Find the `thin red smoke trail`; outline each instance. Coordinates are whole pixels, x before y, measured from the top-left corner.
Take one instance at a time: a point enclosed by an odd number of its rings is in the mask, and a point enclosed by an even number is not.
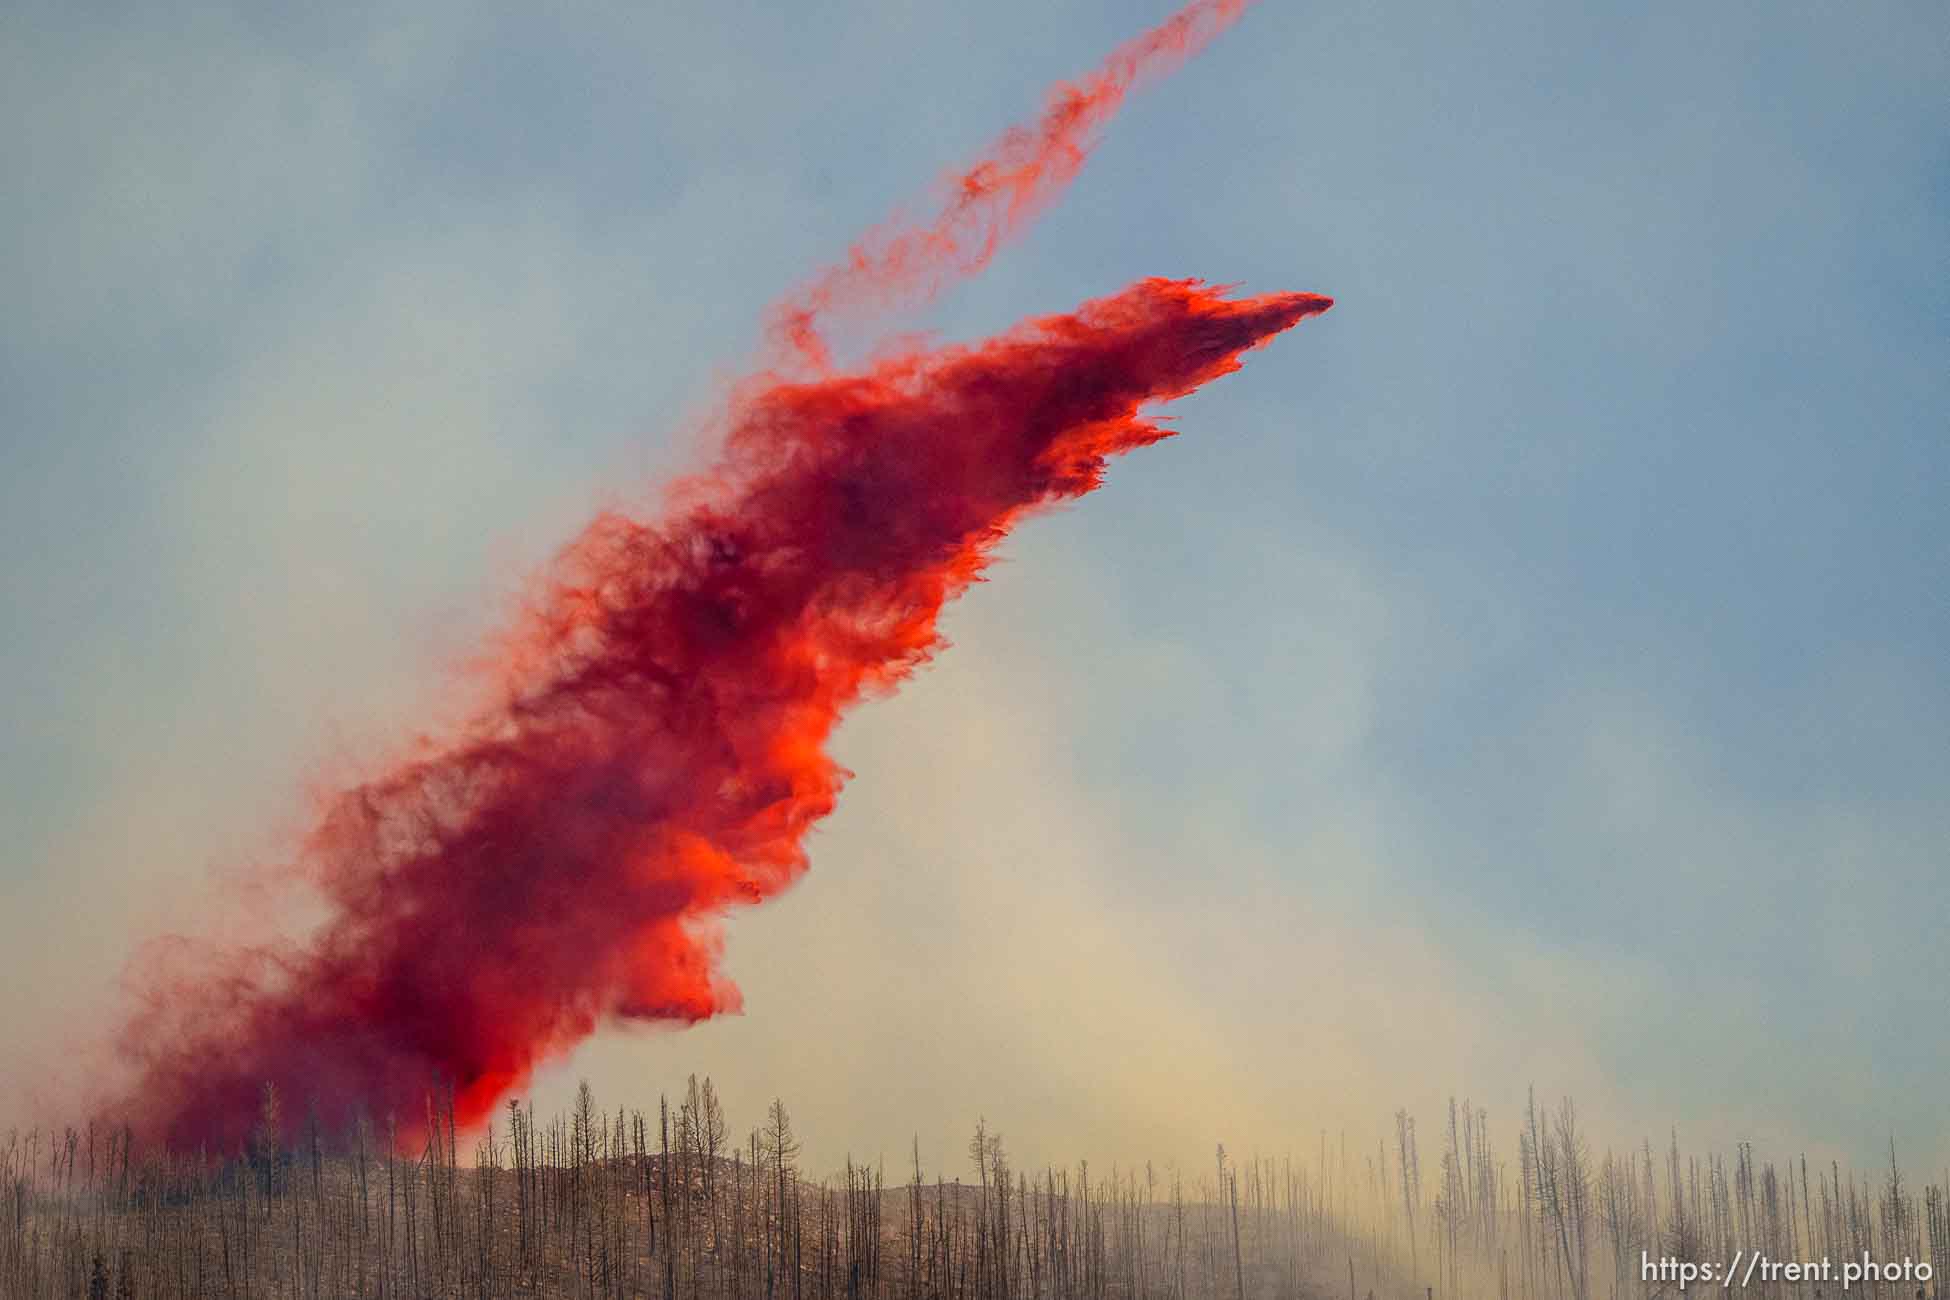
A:
[[[1165,22],[1124,43],[1087,76],[1051,87],[1043,114],[1033,123],[1009,128],[973,162],[947,177],[943,208],[926,222],[893,218],[856,241],[843,261],[825,269],[773,308],[769,322],[775,341],[819,371],[829,368],[830,355],[823,329],[830,315],[872,314],[928,297],[950,281],[978,274],[1005,243],[1045,210],[1078,175],[1099,132],[1116,115],[1130,91],[1181,66],[1241,17],[1253,0],[1193,0]]]
[[[890,692],[937,651],[942,607],[978,579],[995,545],[1027,513],[1095,490],[1109,457],[1169,436],[1141,413],[1237,368],[1241,354],[1332,304],[1315,294],[1276,294],[1239,300],[1195,281],[1146,280],[1068,314],[1033,320],[979,346],[903,352],[859,373],[753,379],[729,397],[717,463],[681,486],[658,521],[603,514],[561,554],[525,618],[500,648],[498,700],[453,737],[331,800],[297,863],[326,906],[326,918],[304,946],[201,954],[180,968],[157,963],[136,972],[146,1003],[120,1038],[139,1080],[115,1109],[152,1138],[235,1149],[266,1083],[340,1124],[352,1106],[410,1121],[436,1080],[455,1088],[458,1121],[471,1125],[543,1063],[612,1021],[691,1023],[739,1006],[737,990],[718,972],[719,920],[732,907],[771,898],[808,870],[805,840],[848,778],[826,751],[834,726],[861,699]],[[1239,4],[1200,3],[1116,55],[1079,103],[1103,105]],[[817,341],[816,316],[883,283],[891,299],[909,291],[929,255],[875,266],[867,256],[824,278],[801,337]],[[1048,190],[1038,172],[999,210],[998,239]],[[978,267],[948,245],[927,276]]]

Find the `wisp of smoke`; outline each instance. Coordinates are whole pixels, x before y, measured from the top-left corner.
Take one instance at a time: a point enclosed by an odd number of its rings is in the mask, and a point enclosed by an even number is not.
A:
[[[917,223],[894,219],[857,240],[843,261],[825,269],[771,310],[769,322],[775,340],[818,370],[830,365],[830,354],[820,327],[830,317],[885,310],[930,296],[944,284],[979,273],[1006,241],[1018,233],[1072,182],[1081,169],[1098,130],[1116,115],[1130,90],[1183,64],[1241,16],[1251,0],[1194,0],[1162,24],[1123,44],[1085,78],[1052,86],[1044,112],[1033,124],[1010,127],[971,163],[947,177],[945,205],[931,220]]]
[[[1169,435],[1140,412],[1238,368],[1241,354],[1332,303],[1296,292],[1239,299],[1196,281],[1145,280],[1070,313],[1033,320],[977,346],[906,351],[855,373],[833,373],[818,327],[823,313],[913,300],[949,276],[969,274],[1079,167],[1088,136],[1141,77],[1186,56],[1243,8],[1243,0],[1203,0],[1121,50],[1091,79],[1058,90],[1039,125],[1009,133],[974,167],[938,220],[878,232],[777,310],[785,357],[729,395],[716,464],[680,485],[657,520],[602,514],[563,552],[498,654],[495,702],[454,735],[329,801],[297,864],[326,904],[325,919],[302,946],[219,953],[180,978],[159,965],[136,970],[145,1005],[119,1038],[138,1080],[115,1110],[153,1139],[236,1148],[265,1083],[342,1123],[351,1105],[411,1119],[433,1086],[451,1088],[458,1122],[475,1124],[539,1065],[611,1022],[693,1023],[739,1006],[738,990],[718,971],[719,917],[777,894],[807,871],[806,833],[833,808],[846,774],[826,751],[835,724],[858,700],[890,692],[938,649],[942,607],[979,578],[995,545],[1024,514],[1096,489],[1108,458]]]

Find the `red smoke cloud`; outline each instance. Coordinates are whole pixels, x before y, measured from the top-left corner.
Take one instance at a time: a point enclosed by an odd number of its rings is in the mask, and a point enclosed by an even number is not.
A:
[[[1315,294],[1277,294],[1235,301],[1196,281],[1146,280],[1071,313],[1032,321],[978,346],[909,352],[852,375],[831,373],[815,322],[822,312],[928,291],[942,276],[968,272],[1081,162],[1083,138],[1141,73],[1183,56],[1242,5],[1204,2],[1119,52],[1096,77],[1059,91],[1039,128],[1008,134],[937,223],[911,231],[884,230],[778,312],[811,378],[760,375],[731,394],[716,466],[679,486],[658,522],[604,514],[565,550],[498,660],[498,700],[458,735],[335,799],[306,844],[299,866],[327,903],[327,918],[301,950],[229,954],[189,979],[144,972],[150,1006],[122,1038],[141,1080],[121,1109],[154,1137],[235,1147],[266,1081],[339,1122],[350,1104],[414,1117],[433,1079],[455,1087],[459,1121],[476,1122],[536,1067],[612,1020],[689,1023],[738,1007],[738,991],[716,971],[718,917],[780,892],[807,870],[805,835],[833,806],[846,774],[825,748],[842,714],[861,699],[891,691],[937,650],[942,607],[978,578],[994,546],[1025,513],[1096,489],[1108,457],[1169,436],[1139,412],[1238,368],[1240,354],[1332,304]]]

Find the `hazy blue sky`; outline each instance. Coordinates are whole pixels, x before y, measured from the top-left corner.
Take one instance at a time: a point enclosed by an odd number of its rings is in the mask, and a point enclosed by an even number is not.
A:
[[[1264,4],[1201,59],[1130,105],[1065,201],[988,273],[917,323],[964,338],[1159,274],[1331,293],[1339,304],[1174,411],[1185,436],[1120,463],[1102,494],[1025,528],[948,624],[957,647],[907,693],[857,715],[838,746],[858,775],[792,895],[733,921],[727,958],[748,1014],[692,1032],[606,1037],[542,1080],[545,1101],[586,1073],[609,1100],[644,1102],[694,1068],[718,1074],[738,1125],[778,1091],[799,1111],[814,1155],[957,1147],[980,1112],[1031,1158],[1206,1155],[1217,1138],[1262,1148],[1472,1092],[1506,1133],[1525,1087],[1576,1092],[1606,1133],[1868,1154],[1888,1138],[1943,1154],[1950,946],[1950,584],[1943,531],[1950,500],[1950,18],[1940,3]],[[678,430],[750,352],[765,303],[1123,38],[1170,11],[1164,0],[1011,0],[981,5],[879,3],[128,7],[16,3],[0,44],[0,410],[0,955],[1,1123],[100,1036],[125,953],[160,931],[233,926],[208,873],[279,853],[303,822],[305,797],[424,721],[446,666],[497,624],[517,583],[600,502],[635,501],[697,454]]]

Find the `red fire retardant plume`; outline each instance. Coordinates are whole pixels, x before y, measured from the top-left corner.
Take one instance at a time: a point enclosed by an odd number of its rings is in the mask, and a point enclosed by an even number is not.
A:
[[[247,1135],[264,1084],[337,1125],[356,1104],[379,1120],[423,1116],[429,1087],[452,1087],[460,1124],[476,1123],[538,1066],[611,1021],[692,1023],[739,1006],[739,993],[718,971],[719,917],[779,893],[807,870],[806,833],[833,807],[846,774],[826,752],[833,728],[855,702],[892,690],[937,650],[942,607],[978,579],[995,545],[1024,514],[1096,489],[1109,457],[1169,436],[1139,412],[1238,368],[1240,354],[1332,304],[1322,296],[1289,293],[1237,300],[1196,281],[1146,280],[1071,313],[1034,320],[979,346],[904,353],[852,374],[833,372],[815,323],[822,312],[925,294],[943,277],[976,270],[998,241],[1077,169],[1084,137],[1142,72],[1183,56],[1244,5],[1207,0],[1118,52],[1093,79],[1059,90],[1039,127],[1007,135],[932,226],[880,232],[778,312],[800,379],[769,371],[735,390],[723,415],[724,446],[715,468],[679,485],[660,521],[604,514],[565,550],[497,659],[497,701],[457,735],[334,799],[305,845],[298,867],[324,900],[325,918],[305,945],[206,956],[190,974],[137,970],[148,1004],[121,1037],[139,1080],[117,1110],[151,1138],[232,1149]]]

